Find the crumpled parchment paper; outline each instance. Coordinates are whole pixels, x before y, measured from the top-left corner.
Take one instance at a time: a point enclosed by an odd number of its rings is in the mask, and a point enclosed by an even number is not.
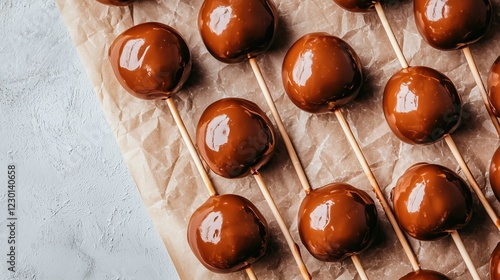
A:
[[[269,111],[248,63],[228,65],[215,60],[205,49],[197,29],[197,14],[203,0],[142,0],[133,5],[133,9],[104,6],[93,0],[56,0],[62,15],[103,108],[125,159],[151,217],[182,279],[246,279],[245,272],[223,275],[212,274],[200,264],[190,250],[186,240],[186,229],[191,213],[209,197],[165,103],[139,100],[126,93],[117,82],[107,59],[108,47],[117,35],[134,24],[150,21],[163,22],[177,29],[185,38],[192,53],[194,65],[188,82],[174,98],[189,132],[193,137],[199,116],[209,104],[223,97],[243,97],[256,103],[265,111]],[[428,146],[413,146],[401,143],[391,132],[383,117],[382,95],[386,80],[400,68],[376,13],[355,14],[342,10],[330,0],[275,0],[280,22],[276,41],[272,49],[257,59],[291,138],[296,147],[312,186],[316,188],[335,181],[347,182],[366,191],[375,198],[369,183],[333,114],[315,115],[300,111],[286,98],[281,81],[281,66],[284,55],[293,42],[306,33],[322,31],[343,38],[356,50],[364,66],[366,77],[360,96],[343,110],[387,198],[399,176],[412,164],[423,161],[442,164],[462,174],[444,142]],[[494,198],[487,177],[490,158],[500,142],[490,122],[464,57],[460,51],[439,52],[423,42],[414,23],[412,1],[394,0],[384,5],[387,16],[410,64],[429,66],[443,72],[453,80],[463,99],[464,117],[460,128],[453,136],[478,181],[496,210],[500,213],[500,205]],[[360,279],[350,259],[337,263],[323,263],[313,258],[300,243],[297,231],[297,211],[304,194],[284,147],[280,142],[276,154],[262,173],[295,240],[299,243],[303,258],[314,279]],[[272,238],[267,255],[252,267],[260,279],[301,279],[298,269],[279,229],[253,178],[229,180],[210,173],[219,193],[236,193],[252,200],[269,221]],[[377,242],[359,257],[370,279],[397,279],[411,271],[411,267],[381,208],[377,202],[382,227]],[[475,198],[475,214],[469,226],[459,232],[482,278],[487,278],[490,253],[499,240],[500,235]],[[438,270],[453,279],[467,279],[471,277],[450,237],[433,242],[410,241],[423,269]],[[489,68],[500,52],[499,23],[496,19],[486,38],[471,47],[482,75],[486,78]],[[500,0],[493,0],[496,14],[500,11]]]

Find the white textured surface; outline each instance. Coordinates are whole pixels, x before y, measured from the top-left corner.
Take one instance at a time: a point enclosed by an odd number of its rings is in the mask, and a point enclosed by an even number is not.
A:
[[[176,279],[176,274],[164,247],[148,215],[137,190],[126,168],[114,138],[105,120],[104,115],[55,5],[52,1],[38,0],[23,1],[1,0],[0,5],[0,224],[0,279]],[[17,272],[13,274],[7,272],[6,261],[7,239],[6,222],[6,176],[7,164],[17,165],[18,230],[17,235]]]

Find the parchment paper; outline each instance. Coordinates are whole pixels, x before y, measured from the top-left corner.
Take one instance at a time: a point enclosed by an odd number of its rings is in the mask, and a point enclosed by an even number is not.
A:
[[[186,229],[191,213],[207,199],[208,195],[183,143],[165,103],[143,101],[132,97],[120,87],[113,74],[107,58],[108,46],[117,35],[134,24],[149,21],[159,21],[170,25],[183,34],[192,52],[194,64],[188,84],[174,98],[190,134],[194,136],[197,122],[204,109],[218,99],[231,96],[249,99],[268,111],[249,64],[226,65],[217,61],[206,51],[197,29],[197,14],[203,0],[144,0],[133,5],[133,19],[129,8],[106,7],[91,0],[56,0],[71,35],[129,168],[151,217],[182,279],[246,279],[244,272],[221,276],[207,271],[192,254],[186,240]],[[356,14],[342,10],[330,0],[275,0],[280,18],[278,36],[273,48],[258,60],[288,131],[297,149],[313,188],[335,181],[346,182],[364,190],[376,198],[333,114],[311,115],[296,108],[285,95],[281,81],[281,66],[284,55],[293,42],[306,33],[320,31],[328,32],[344,39],[357,51],[364,66],[366,81],[359,98],[343,110],[347,117],[374,172],[387,197],[399,176],[412,164],[423,161],[442,164],[462,174],[443,142],[429,146],[413,146],[401,143],[391,132],[384,119],[381,105],[383,89],[388,78],[400,68],[375,12]],[[415,27],[411,0],[399,0],[384,5],[389,20],[408,60],[411,65],[425,65],[443,72],[453,80],[462,96],[465,110],[462,126],[453,136],[479,183],[499,213],[500,205],[494,198],[486,178],[489,161],[499,142],[482,103],[478,90],[460,51],[443,52],[433,49],[423,42]],[[298,207],[304,195],[287,155],[284,145],[280,143],[277,153],[262,173],[295,240],[299,244],[308,269],[316,279],[359,279],[350,259],[339,263],[323,263],[313,258],[299,242],[296,218]],[[264,214],[270,225],[272,240],[266,256],[253,266],[260,279],[301,279],[299,272],[269,209],[252,178],[229,180],[210,173],[219,193],[234,193],[250,198]],[[376,243],[359,257],[370,279],[397,279],[411,271],[411,267],[379,204],[379,215],[382,227]],[[460,233],[481,276],[486,279],[490,253],[500,238],[499,234],[476,200],[473,221]],[[436,242],[422,242],[410,240],[423,268],[438,270],[453,279],[467,279],[471,278],[450,237]],[[471,48],[484,79],[491,65],[500,52],[499,23],[496,19],[489,35]],[[494,0],[495,11],[500,11],[500,0]]]

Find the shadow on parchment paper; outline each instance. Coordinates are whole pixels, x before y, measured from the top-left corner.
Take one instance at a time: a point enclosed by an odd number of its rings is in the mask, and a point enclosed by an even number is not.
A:
[[[265,268],[267,270],[273,271],[278,269],[281,261],[279,256],[286,254],[290,251],[286,244],[276,241],[282,239],[281,232],[278,228],[277,230],[270,230],[271,236],[267,247],[266,252],[262,258],[252,266],[258,267],[260,266]],[[279,235],[278,237],[273,233],[278,233]]]
[[[382,98],[384,87],[380,88],[380,89],[375,86],[376,82],[379,78],[375,76],[381,73],[371,73],[372,71],[364,66],[363,67],[364,79],[363,84],[358,95],[355,100],[360,103],[368,102],[372,102],[374,98],[380,95],[380,98]],[[384,81],[385,84],[388,81]],[[380,108],[383,106],[380,104]]]
[[[463,229],[459,230],[459,234],[464,241],[466,249],[472,254],[476,256],[475,263],[488,263],[489,261],[491,252],[485,250],[487,245],[483,242],[472,244],[467,242],[471,237],[483,235],[486,232],[491,232],[496,231],[496,227],[493,223],[484,209],[484,208],[477,198],[477,197],[474,193],[472,194],[473,200],[473,214],[471,219],[467,225]]]
[[[281,170],[285,168],[287,164],[291,164],[291,160],[289,159],[288,154],[280,133],[278,129],[274,124],[274,120],[271,120],[271,122],[275,131],[276,139],[276,143],[274,153],[273,155],[267,163],[259,169],[259,172],[273,172],[277,170]],[[291,170],[292,174],[296,174],[295,170]]]
[[[290,23],[285,21],[287,20],[279,13],[278,14],[278,24],[276,32],[276,36],[274,42],[268,51],[272,56],[275,53],[280,53],[281,51],[286,52],[291,45],[291,43],[292,45],[290,33],[291,35]]]
[[[384,8],[388,8],[388,9],[399,6],[408,2],[413,1],[411,0],[381,0],[380,2],[383,6]]]
[[[472,190],[471,190],[473,199],[473,215],[470,221],[466,227],[459,232],[469,235],[477,235],[477,229],[488,227],[494,227],[492,222],[484,208],[479,200]]]
[[[377,199],[375,203],[377,206],[377,211],[379,223],[377,232],[372,244],[360,255],[364,254],[368,255],[373,253],[375,254],[380,253],[379,251],[389,247],[389,241],[393,239],[389,238],[388,239],[388,235],[387,231],[393,231],[393,230],[385,215],[385,213],[382,209]]]
[[[480,108],[484,107],[482,100],[480,101],[476,101],[474,105],[470,103],[464,104],[463,107],[462,117],[460,125],[455,132],[452,133],[452,136],[458,140],[457,142],[464,138],[470,137],[471,133],[475,133],[478,131],[482,130],[482,122],[478,118],[478,112],[476,108]],[[472,162],[477,165],[480,170],[486,170],[490,167],[483,166],[482,162],[478,156],[474,153],[466,153],[467,161]],[[458,142],[459,150],[461,145]],[[495,137],[494,133],[491,137]],[[489,121],[489,118],[486,120]]]
[[[479,131],[482,125],[480,121],[478,121],[478,113],[476,108],[481,108],[471,104],[472,103],[465,103],[464,104],[462,100],[462,112],[461,121],[459,127],[451,134],[461,135],[468,132],[473,131]],[[477,102],[479,106],[483,106],[482,99],[481,102]],[[459,95],[464,95],[467,93],[459,93]],[[471,94],[470,92],[466,94]]]
[[[475,43],[471,46],[473,53],[474,51],[475,46],[480,47],[478,48],[486,47],[492,42],[496,42],[500,41],[500,4],[496,3],[493,3],[493,21],[487,34],[479,41]],[[488,69],[480,69],[481,73],[486,76],[489,72],[490,68],[493,64],[494,60],[488,63]],[[500,56],[500,53],[497,54]]]
[[[377,92],[378,89],[374,86],[376,79],[373,75],[370,71],[371,70],[362,65],[362,69],[364,77],[362,85],[358,94],[354,100],[346,105],[345,107],[348,111],[353,110],[357,110],[358,107],[365,108],[373,103],[373,99],[379,94],[383,95],[383,88],[381,92]],[[380,103],[380,108],[382,105]]]
[[[190,74],[182,89],[180,90],[190,90],[191,88],[195,88],[200,85],[202,85],[207,82],[206,81],[205,75],[203,73],[199,60],[197,56],[193,56],[193,54],[191,51],[192,61],[192,66]]]

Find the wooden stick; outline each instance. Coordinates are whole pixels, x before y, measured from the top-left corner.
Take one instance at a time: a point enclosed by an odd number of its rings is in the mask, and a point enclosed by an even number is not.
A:
[[[257,280],[257,278],[251,266],[252,265],[248,265],[245,269],[246,272],[250,280]]]
[[[408,64],[399,45],[397,40],[396,39],[392,29],[389,24],[384,11],[380,3],[381,2],[375,2],[374,6],[382,24],[385,31],[388,37],[393,48],[400,63],[402,68],[408,68]]]
[[[485,106],[492,122],[496,130],[498,135],[500,136],[500,124],[497,118],[493,113],[489,102],[486,89],[480,75],[474,59],[471,52],[468,46],[462,49],[467,61],[473,76],[478,87]]]
[[[202,179],[210,194],[211,197],[217,194],[213,185],[211,181],[208,176],[207,172],[204,167],[197,151],[181,118],[178,111],[176,106],[172,98],[168,98],[166,101],[173,117],[179,130],[184,141],[202,178]]]
[[[347,138],[355,153],[357,158],[361,165],[372,186],[374,191],[382,206],[399,240],[402,245],[405,252],[412,266],[415,271],[420,269],[418,261],[406,238],[398,224],[396,219],[372,171],[368,164],[366,159],[355,137],[354,136],[350,127],[343,115],[340,109],[334,110],[334,112]]]
[[[294,241],[277,207],[275,202],[270,193],[261,175],[258,171],[254,171],[253,175],[272,212],[281,230],[290,249],[299,268],[304,279],[311,279],[306,267],[300,254],[298,247]]]
[[[310,193],[311,187],[307,178],[305,172],[294,147],[288,134],[284,126],[281,118],[263,76],[259,66],[258,65],[255,58],[249,58],[250,64],[258,82],[266,101],[271,111],[273,117],[277,125],[293,165],[298,176],[302,186],[306,194]]]
[[[445,139],[452,152],[459,163],[469,181],[473,187],[481,202],[499,230],[500,230],[498,218],[488,202],[484,196],[452,139],[448,134]],[[463,50],[475,80],[481,93],[485,105],[489,115],[498,134],[500,137],[500,125],[498,120],[492,112],[487,98],[487,94],[483,83],[481,79],[473,58],[468,47]],[[408,64],[405,58],[383,11],[381,4],[377,1],[375,8],[393,48],[397,56],[402,68],[408,68]],[[465,262],[474,280],[479,280],[480,278],[474,265],[473,264],[457,231],[452,231],[451,235]],[[347,136],[346,128],[350,130],[348,125],[339,109],[335,111],[342,125],[341,117],[344,122],[343,128]],[[359,151],[360,157],[357,152],[358,159],[362,162],[363,170],[369,169],[365,159],[360,150]],[[372,183],[377,183],[371,171],[367,175]],[[416,266],[412,261],[412,266],[415,271],[419,269],[418,264],[415,258]],[[352,141],[356,139],[352,135],[351,145],[353,145]],[[411,257],[415,257],[411,250]],[[403,236],[404,242],[408,241]],[[397,231],[394,223],[393,228]],[[411,260],[409,252],[407,254]],[[400,230],[398,225],[397,229]],[[392,225],[392,220],[390,219]]]
[[[368,280],[368,278],[364,269],[357,255],[353,255],[352,254],[351,259],[354,264],[359,275],[362,280]]]
[[[464,173],[472,188],[478,197],[481,203],[485,209],[490,218],[496,226],[499,231],[500,229],[500,222],[497,215],[487,200],[476,181],[466,163],[464,159],[451,136],[452,135],[446,135],[444,138],[447,144],[458,163],[460,167]]]
[[[475,267],[465,247],[461,238],[456,230],[452,230],[454,231],[451,231],[451,235],[466,265],[474,280],[481,280]]]

